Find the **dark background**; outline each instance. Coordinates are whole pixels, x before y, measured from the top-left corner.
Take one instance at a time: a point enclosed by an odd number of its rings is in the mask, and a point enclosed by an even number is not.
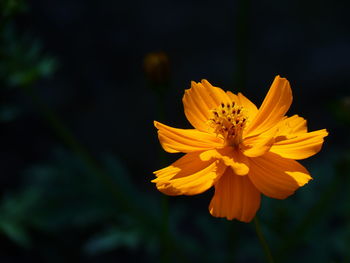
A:
[[[0,69],[1,83],[0,134],[1,156],[0,194],[1,262],[82,262],[155,261],[172,262],[190,260],[226,262],[262,262],[263,255],[252,225],[212,218],[207,211],[212,191],[193,197],[164,198],[150,182],[153,171],[166,166],[181,155],[162,154],[153,125],[155,119],[176,127],[190,127],[184,115],[181,99],[191,80],[199,81],[204,78],[215,85],[235,93],[242,92],[259,107],[275,75],[286,77],[291,83],[294,99],[289,115],[298,114],[306,118],[310,130],[327,128],[330,133],[321,152],[316,156],[302,162],[312,173],[314,180],[286,201],[264,199],[258,214],[268,241],[279,262],[308,262],[343,262],[350,259],[349,154],[350,99],[349,95],[350,41],[348,14],[350,4],[345,1],[217,1],[213,2],[195,1],[35,1],[3,0],[2,7]],[[147,57],[161,62],[152,63]]]

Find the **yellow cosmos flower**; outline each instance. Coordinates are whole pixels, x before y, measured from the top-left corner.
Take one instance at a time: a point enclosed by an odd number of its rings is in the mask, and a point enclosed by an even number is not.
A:
[[[315,154],[321,149],[324,137],[328,135],[326,129],[308,132],[305,119],[296,115],[289,117],[285,116],[292,102],[292,92],[288,80],[277,76],[274,80],[262,104],[259,109],[249,100],[240,93],[234,94],[229,91],[225,92],[220,88],[212,86],[207,80],[203,80],[199,83],[192,82],[190,89],[186,90],[183,99],[185,115],[195,129],[179,129],[170,127],[155,121],[154,124],[158,131],[159,140],[164,150],[170,153],[182,152],[186,154],[168,167],[154,172],[157,178],[152,181],[162,193],[169,195],[195,195],[203,192],[214,186],[216,191],[209,205],[210,214],[216,217],[224,217],[230,220],[235,219],[245,222],[250,222],[254,217],[260,205],[261,193],[272,198],[283,199],[294,193],[298,188],[306,184],[311,178],[307,170],[295,160],[307,158]]]

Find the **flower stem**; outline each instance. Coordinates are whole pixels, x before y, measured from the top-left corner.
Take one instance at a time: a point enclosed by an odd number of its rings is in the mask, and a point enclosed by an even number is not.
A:
[[[235,2],[235,8],[236,12],[235,15],[236,19],[235,20],[235,50],[236,68],[234,74],[234,85],[240,89],[240,90],[244,90],[246,88],[247,64],[248,57],[249,39],[249,26],[250,18],[249,20],[250,8],[250,0],[239,0]]]
[[[169,209],[168,196],[162,196],[162,237],[163,245],[161,253],[161,262],[165,263],[170,262],[169,254],[170,250],[169,237],[168,238],[169,232],[168,233],[169,217]]]
[[[256,233],[258,237],[260,243],[264,251],[266,258],[267,262],[271,263],[275,263],[274,262],[271,251],[267,243],[265,238],[264,237],[262,232],[261,229],[259,221],[257,217],[255,217],[254,220],[254,222]]]

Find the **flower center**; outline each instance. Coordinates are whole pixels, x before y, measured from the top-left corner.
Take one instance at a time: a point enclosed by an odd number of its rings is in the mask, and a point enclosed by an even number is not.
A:
[[[209,119],[209,125],[213,128],[215,133],[224,137],[226,145],[234,146],[238,146],[242,141],[242,133],[247,121],[246,115],[244,113],[244,107],[236,106],[234,102],[230,103],[232,104],[227,103],[227,104],[223,103],[218,107],[212,111],[212,118]]]

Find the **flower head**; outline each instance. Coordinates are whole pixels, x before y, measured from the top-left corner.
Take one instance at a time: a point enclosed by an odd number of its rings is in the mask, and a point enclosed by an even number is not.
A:
[[[312,179],[307,170],[295,160],[307,158],[315,154],[321,149],[324,137],[328,135],[326,129],[308,132],[305,119],[296,115],[289,117],[285,116],[292,102],[292,94],[289,82],[284,78],[277,76],[274,80],[262,104],[259,109],[249,100],[240,93],[234,94],[229,91],[225,92],[220,88],[212,86],[207,80],[203,80],[199,83],[192,82],[190,89],[186,90],[183,99],[185,115],[195,129],[179,129],[170,127],[155,121],[154,124],[158,131],[159,140],[164,150],[171,153],[183,152],[185,155],[169,166],[153,173],[157,176],[153,181],[161,192],[168,195],[195,195],[203,192],[214,186],[216,191],[209,205],[209,212],[216,217],[224,217],[230,220],[235,219],[245,222],[250,222],[260,206],[261,193],[271,198],[284,199]]]

